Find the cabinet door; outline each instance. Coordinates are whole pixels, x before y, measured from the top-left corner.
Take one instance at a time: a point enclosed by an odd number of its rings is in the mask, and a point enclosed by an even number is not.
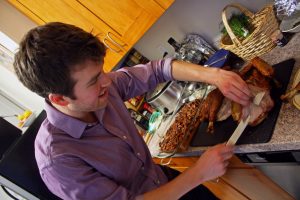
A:
[[[133,45],[150,27],[174,0],[170,0],[164,1],[160,0],[157,2],[153,0],[140,0],[136,1],[132,0],[107,1],[101,0],[53,0],[49,1],[31,0],[8,0],[11,4],[20,10],[39,25],[49,22],[58,21],[76,25],[81,28],[98,36],[103,43],[108,47],[104,64],[104,71],[108,72],[113,68],[130,49]]]
[[[98,0],[78,0],[79,2],[93,13],[100,19],[113,29],[118,35],[117,35],[123,41],[130,47],[134,45],[136,42],[150,27],[163,13],[168,6],[173,2],[173,0],[169,0],[162,3],[157,2],[153,0],[120,0],[116,1]]]
[[[212,181],[208,181],[203,184],[205,186],[213,193],[219,198],[223,200],[249,200],[249,198],[236,189],[226,182],[224,181],[220,178],[218,182],[214,180]]]
[[[250,199],[261,200],[269,199],[276,200],[283,200],[281,199],[290,200],[295,199],[291,196],[279,186],[264,175],[257,169],[253,168],[254,169],[229,169],[226,174],[222,176],[222,180],[227,183],[228,183],[238,191],[246,196]]]
[[[173,0],[156,0],[154,1],[160,5],[160,6],[166,10],[167,8],[168,10],[168,7],[175,1]]]
[[[78,2],[79,1],[73,0],[53,0],[49,1],[31,0],[9,0],[10,3],[34,21],[39,25],[55,21],[67,23],[75,25],[81,28],[98,36],[102,42],[106,36],[108,32],[117,35],[114,31],[101,20]],[[104,71],[110,71],[116,64],[125,54],[127,50],[123,49],[120,50],[118,46],[114,46],[115,44],[109,41],[105,41],[116,51],[107,48],[107,53],[105,58]]]
[[[244,195],[234,188],[231,185],[221,179],[218,182],[214,181],[208,181],[202,184],[205,186],[210,189],[210,191],[214,193],[217,197],[223,200],[233,200],[231,199],[240,200],[247,200],[248,198],[244,196]],[[153,158],[153,161],[158,164],[165,165],[166,165],[172,168],[181,172],[185,171],[187,169],[193,165],[200,158],[198,157],[178,157],[174,158],[166,158],[162,159],[158,158]]]
[[[233,156],[228,167],[226,174],[219,178],[219,182],[213,181],[208,181],[203,184],[207,187],[216,195],[221,199],[227,200],[234,199],[251,199],[260,200],[269,199],[276,200],[287,199],[285,200],[293,199],[290,195],[258,170],[252,166],[245,164],[237,157]],[[198,159],[198,157],[178,157],[174,158],[164,158],[166,159],[153,158],[154,162],[158,164],[165,164],[172,168],[182,172],[192,166]]]

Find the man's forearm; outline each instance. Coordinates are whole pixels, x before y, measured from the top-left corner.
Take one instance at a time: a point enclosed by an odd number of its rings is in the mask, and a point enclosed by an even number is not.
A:
[[[174,60],[172,63],[172,75],[175,80],[186,81],[190,81],[205,82],[210,84],[214,84],[214,80],[216,80],[216,77],[218,73],[218,69],[216,68],[210,68],[199,65],[194,64],[181,61]]]
[[[251,93],[247,85],[243,79],[237,74],[233,72],[217,68],[205,67],[198,65],[181,61],[176,61],[176,60],[172,62],[172,75],[175,80],[188,81],[203,82],[217,86],[224,96],[232,100],[245,106],[249,105],[251,97]]]

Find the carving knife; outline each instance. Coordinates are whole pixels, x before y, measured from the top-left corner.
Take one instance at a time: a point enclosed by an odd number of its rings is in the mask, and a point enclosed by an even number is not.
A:
[[[235,145],[237,141],[247,126],[250,119],[250,113],[245,120],[242,119],[233,133],[227,142],[226,145]],[[265,92],[259,92],[255,97],[253,101],[254,104],[259,105],[265,94]]]

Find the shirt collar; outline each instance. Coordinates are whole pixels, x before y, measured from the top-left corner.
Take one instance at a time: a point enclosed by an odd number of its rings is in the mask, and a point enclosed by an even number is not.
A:
[[[88,124],[75,118],[65,114],[61,112],[54,107],[52,106],[50,102],[46,100],[45,105],[45,110],[47,113],[47,117],[50,123],[56,127],[62,130],[66,133],[75,138],[80,138],[82,135]],[[101,110],[96,112],[96,115],[100,123],[102,124],[102,120],[104,111]]]

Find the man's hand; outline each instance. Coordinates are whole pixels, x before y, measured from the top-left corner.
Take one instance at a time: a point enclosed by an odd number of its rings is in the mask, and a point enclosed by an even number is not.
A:
[[[150,191],[136,198],[139,199],[149,200],[156,199],[161,199],[162,197],[167,200],[179,199],[183,195],[192,189],[206,181],[215,179],[222,175],[226,172],[226,168],[229,162],[228,160],[232,157],[233,153],[233,146],[227,146],[224,144],[219,144],[209,149],[205,152],[203,154],[193,166],[185,171],[177,177],[171,181],[154,190]]]
[[[252,95],[247,85],[243,79],[237,74],[233,72],[221,69],[217,69],[216,72],[216,76],[213,82],[214,86],[215,84],[223,94],[226,97],[244,106],[247,106],[250,102]]]
[[[195,177],[197,173],[198,174],[201,181],[202,182],[215,179],[225,174],[227,167],[229,163],[229,159],[233,156],[233,146],[228,146],[224,144],[219,144],[209,149],[205,152],[203,154],[199,159],[197,162],[193,167],[195,171]]]

